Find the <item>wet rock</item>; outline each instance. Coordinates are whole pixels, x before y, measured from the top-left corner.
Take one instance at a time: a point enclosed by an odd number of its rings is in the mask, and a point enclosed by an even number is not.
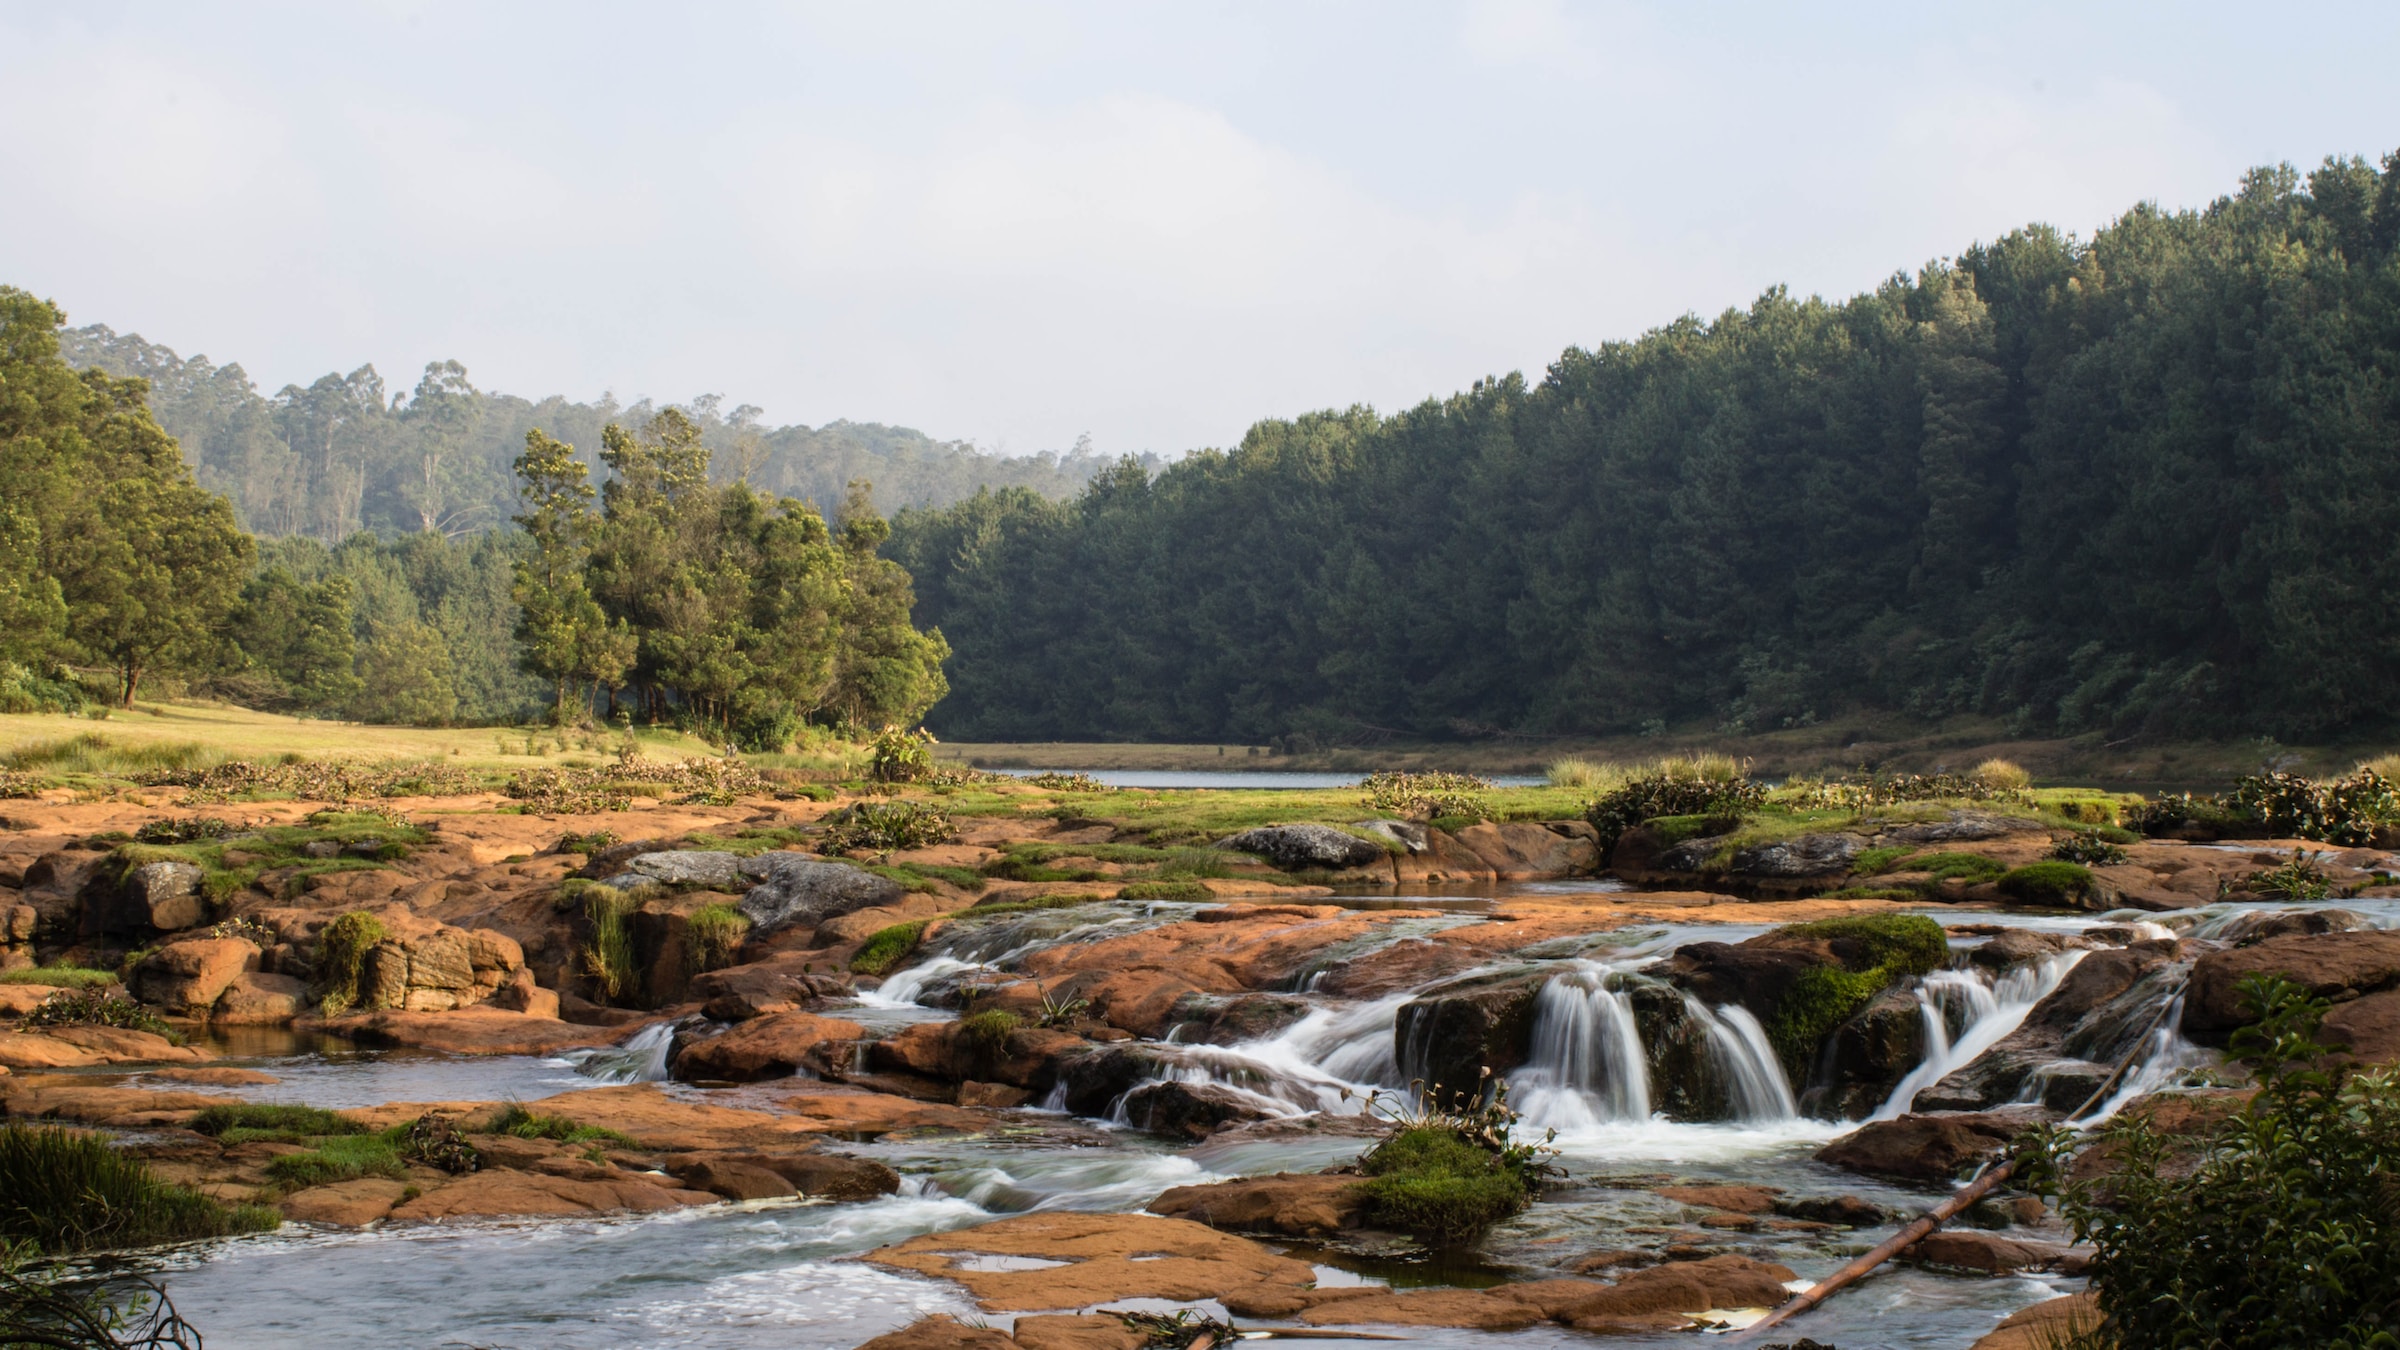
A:
[[[1925,1022],[1915,991],[1896,987],[1878,994],[1866,1007],[1836,1029],[1820,1059],[1816,1077],[1800,1095],[1800,1109],[1809,1114],[1837,1119],[1858,1118],[1878,1108],[1924,1056]]]
[[[973,1228],[920,1236],[867,1253],[862,1260],[889,1268],[952,1280],[966,1287],[985,1311],[1031,1311],[1082,1307],[1134,1298],[1153,1298],[1183,1302],[1220,1297],[1230,1291],[1264,1284],[1300,1288],[1312,1283],[1316,1275],[1309,1263],[1280,1256],[1261,1244],[1188,1221],[1144,1215],[1037,1213],[1010,1217]],[[991,1269],[977,1257],[1026,1257],[1057,1264],[1034,1269]]]
[[[173,1067],[148,1071],[144,1077],[163,1082],[212,1086],[256,1086],[277,1084],[282,1080],[273,1075],[251,1070],[227,1066]]]
[[[2205,954],[2195,963],[2188,986],[2181,1024],[2185,1034],[2216,1041],[2251,1020],[2237,989],[2242,978],[2255,973],[2277,973],[2308,988],[2312,994],[2340,1001],[2400,985],[2400,931],[2382,930],[2273,937],[2249,946]]]
[[[618,1174],[624,1179],[575,1179],[539,1173],[493,1169],[467,1174],[396,1206],[388,1215],[395,1222],[516,1216],[568,1216],[622,1211],[655,1212],[717,1202],[717,1197],[705,1191],[655,1184],[645,1176]]]
[[[201,892],[202,870],[193,864],[177,860],[163,860],[134,868],[111,890],[94,900],[87,900],[86,914],[98,934],[136,938],[159,932],[172,932],[196,927],[206,920],[206,904]]]
[[[2070,1249],[2063,1244],[2010,1238],[1979,1230],[1941,1229],[1902,1250],[1901,1259],[1923,1264],[1995,1275],[2025,1270],[2054,1268],[2068,1259]]]
[[[1451,1092],[1478,1092],[1486,1069],[1498,1077],[1522,1064],[1528,1051],[1535,1004],[1551,975],[1543,971],[1513,971],[1463,979],[1439,986],[1401,1006],[1395,1018],[1394,1036],[1403,1076]]]
[[[1567,1269],[1578,1275],[1604,1274],[1619,1269],[1640,1268],[1658,1264],[1663,1258],[1657,1251],[1625,1249],[1605,1249],[1582,1255],[1568,1264]]]
[[[1140,1350],[1150,1344],[1148,1334],[1129,1325],[1120,1317],[1102,1314],[1028,1316],[1017,1319],[1014,1330],[1015,1344],[1025,1350]]]
[[[2072,935],[2040,932],[2019,928],[2008,928],[1969,951],[1968,959],[1972,964],[1986,969],[2005,972],[2087,944]]]
[[[1077,1115],[1104,1116],[1114,1101],[1144,1081],[1161,1076],[1174,1063],[1170,1055],[1161,1049],[1136,1045],[1122,1045],[1103,1048],[1072,1057],[1059,1066],[1059,1082],[1064,1085],[1064,1108]]]
[[[1688,1205],[1746,1215],[1766,1214],[1774,1210],[1781,1189],[1775,1187],[1734,1185],[1661,1186],[1656,1192],[1664,1198]]]
[[[1276,994],[1258,994],[1227,997],[1195,995],[1180,1001],[1174,1011],[1177,1042],[1228,1045],[1269,1037],[1307,1016],[1316,1006],[1301,996]]]
[[[1150,1132],[1202,1139],[1228,1126],[1259,1120],[1279,1113],[1268,1110],[1254,1096],[1220,1084],[1172,1081],[1149,1084],[1130,1091],[1122,1101],[1127,1122]]]
[[[1501,822],[1484,821],[1455,832],[1457,841],[1486,862],[1499,880],[1537,880],[1588,874],[1598,869],[1600,860],[1597,831],[1588,822]]]
[[[1846,833],[1803,835],[1795,838],[1752,846],[1734,853],[1727,870],[1736,878],[1787,880],[1825,877],[1848,872],[1853,859],[1868,845],[1864,837]]]
[[[1216,847],[1255,855],[1284,870],[1342,870],[1381,861],[1388,856],[1385,848],[1330,826],[1314,824],[1257,827],[1217,841]]]
[[[934,1314],[863,1343],[856,1350],[1019,1350],[1018,1342],[1008,1334],[988,1326],[964,1324],[948,1314]]]
[[[559,993],[539,987],[531,970],[521,968],[513,973],[508,980],[487,999],[489,1006],[541,1019],[559,1019],[562,1009],[562,1001]]]
[[[1189,1219],[1222,1230],[1324,1239],[1362,1226],[1366,1201],[1355,1176],[1280,1173],[1210,1184],[1172,1188],[1150,1203],[1148,1210],[1162,1216]]]
[[[2235,916],[2214,933],[2214,939],[2235,946],[2244,946],[2275,937],[2321,934],[2354,931],[2369,926],[2363,915],[2345,909],[2323,908],[2240,914]]]
[[[1558,1311],[1557,1318],[1580,1330],[1600,1332],[1648,1330],[1680,1326],[1688,1314],[1712,1309],[1775,1306],[1790,1296],[1785,1284],[1797,1277],[1782,1265],[1727,1253],[1695,1261],[1674,1262],[1629,1273],[1608,1289]]]
[[[970,1081],[960,1082],[955,1095],[956,1104],[962,1107],[993,1109],[1012,1109],[1026,1105],[1033,1097],[1029,1090],[1005,1084]]]
[[[708,850],[671,850],[637,854],[626,861],[624,870],[612,882],[621,889],[646,883],[667,887],[722,889],[738,887],[742,880],[741,859],[731,852]]]
[[[752,936],[763,936],[792,926],[815,927],[826,920],[901,901],[906,893],[899,884],[850,864],[829,862],[786,851],[766,852],[740,863],[740,874],[754,883],[742,896],[738,908],[752,920]]]
[[[1920,1093],[1915,1106],[1927,1111],[1978,1110],[2014,1100],[2030,1079],[2042,1074],[2057,1080],[2055,1093],[2069,1108],[2082,1102],[2073,1085],[2090,1077],[2084,1065],[2096,1059],[2112,1065],[2148,1029],[2160,1006],[2171,996],[2178,943],[2155,941],[2089,953],[2062,978],[2057,988],[2032,1009],[2017,1029],[1976,1059]]]
[[[261,949],[246,940],[230,938],[206,938],[169,944],[144,960],[133,970],[128,988],[136,999],[161,1007],[171,1015],[203,1015],[244,971],[256,969]]]
[[[304,1010],[308,992],[302,981],[290,976],[245,972],[228,984],[208,1012],[209,1022],[219,1025],[283,1025],[294,1021]]]
[[[1892,1217],[1884,1208],[1855,1196],[1846,1194],[1837,1196],[1779,1197],[1773,1205],[1774,1212],[1780,1216],[1805,1221],[1858,1228],[1880,1226]]]
[[[688,1188],[707,1192],[729,1200],[742,1201],[787,1198],[798,1194],[797,1188],[777,1173],[751,1162],[722,1156],[703,1156],[675,1160],[667,1170]]]
[[[386,1178],[368,1177],[301,1190],[278,1203],[287,1220],[343,1227],[359,1227],[384,1219],[395,1205],[400,1203],[408,1188],[406,1183]]]
[[[1924,1182],[1948,1182],[1969,1168],[1999,1156],[2022,1129],[2049,1118],[2036,1107],[2010,1110],[1978,1113],[1908,1114],[1891,1121],[1871,1123],[1831,1142],[1815,1154],[1816,1160],[1854,1172]]]
[[[441,1013],[386,1010],[340,1016],[311,1023],[324,1031],[368,1043],[434,1050],[461,1055],[549,1055],[565,1049],[590,1048],[611,1044],[623,1034],[616,1028],[575,1025],[480,1006]]]
[[[791,1076],[810,1064],[825,1042],[856,1042],[865,1032],[856,1022],[791,1011],[750,1019],[725,1032],[681,1046],[672,1058],[671,1075],[680,1080],[752,1081]]]
[[[686,997],[714,1005],[722,1000],[726,1007],[747,1009],[741,1016],[725,1016],[712,1010],[708,1015],[721,1021],[741,1020],[775,1004],[805,1004],[823,999],[846,999],[856,996],[855,983],[846,972],[812,969],[826,964],[824,957],[796,952],[696,975],[686,984]]]
[[[2101,1317],[2095,1294],[2087,1292],[2047,1300],[2025,1308],[2003,1320],[1994,1330],[1974,1342],[1970,1350],[2051,1350],[2056,1346],[2072,1344],[2098,1327]]]

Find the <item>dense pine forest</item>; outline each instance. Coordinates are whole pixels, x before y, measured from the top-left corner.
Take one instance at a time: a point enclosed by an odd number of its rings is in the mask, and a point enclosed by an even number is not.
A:
[[[1858,708],[2003,717],[2019,733],[2318,736],[2391,720],[2400,688],[2400,157],[2252,171],[2233,194],[2195,212],[2139,206],[2087,240],[2031,226],[1838,303],[1771,290],[1746,309],[1563,355],[1535,383],[1510,375],[1388,417],[1361,407],[1257,424],[1233,451],[1196,453],[1161,472],[1121,463],[1068,503],[1012,488],[898,516],[891,551],[916,575],[920,623],[938,626],[956,653],[936,729],[974,739],[1292,739],[1324,745],[1386,738],[1790,727]]]

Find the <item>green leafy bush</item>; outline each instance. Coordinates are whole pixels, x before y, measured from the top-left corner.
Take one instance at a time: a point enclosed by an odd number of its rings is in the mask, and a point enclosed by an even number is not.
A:
[[[2075,1137],[2062,1131],[2039,1132],[2025,1142],[2020,1164],[2031,1185],[2060,1195],[2062,1215],[2094,1250],[2091,1273],[2104,1323],[2076,1344],[2098,1350],[2166,1350],[2197,1346],[2266,1350],[2305,1347],[2388,1347],[2400,1341],[2400,1187],[2393,1170],[2400,1153],[2400,1072],[2329,1066],[2315,1033],[2329,1005],[2281,977],[2252,975],[2238,987],[2255,1022],[2235,1034],[2231,1051],[2252,1063],[2261,1086],[2254,1098],[2199,1141],[2162,1133],[2139,1107],[2121,1114],[2095,1136],[2106,1167],[2074,1169],[2079,1178],[2059,1185]]]
[[[1487,1097],[1418,1086],[1417,1108],[1388,1106],[1380,1093],[1368,1096],[1368,1112],[1394,1121],[1395,1132],[1358,1159],[1370,1222],[1411,1234],[1434,1246],[1463,1246],[1477,1241],[1490,1227],[1527,1207],[1546,1173],[1548,1148],[1516,1139],[1517,1116],[1507,1103],[1507,1086],[1501,1082]]]
[[[2096,882],[2089,870],[2079,864],[2060,861],[2039,861],[2010,870],[1998,878],[1996,884],[2003,893],[2023,903],[2060,907],[2074,907],[2095,894]]]
[[[2316,781],[2300,775],[2274,772],[2239,778],[2230,792],[2217,796],[2166,793],[2129,812],[2126,824],[2144,834],[2210,837],[2257,835],[2304,838],[2347,847],[2372,844],[2378,826],[2400,822],[2400,788],[2373,766],[2362,766],[2347,777]]]
[[[192,1189],[158,1180],[141,1162],[118,1152],[97,1135],[11,1124],[0,1127],[0,1243],[27,1243],[40,1252],[52,1254],[130,1248],[270,1229],[281,1223],[275,1211],[255,1206],[227,1206]]]
[[[1739,817],[1756,811],[1765,801],[1765,788],[1735,771],[1729,776],[1661,771],[1638,776],[1598,798],[1586,809],[1586,818],[1598,832],[1603,855],[1613,848],[1623,833],[1639,823],[1661,817]]]
[[[78,989],[62,989],[50,995],[21,1019],[24,1026],[37,1027],[92,1025],[147,1032],[180,1042],[182,1038],[169,1024],[145,1006],[126,997],[108,995],[101,986],[88,985]]]
[[[399,1158],[407,1163],[430,1167],[455,1175],[478,1171],[483,1163],[482,1156],[452,1122],[433,1112],[427,1112],[396,1133],[394,1145]]]
[[[1367,791],[1362,803],[1382,814],[1415,819],[1459,818],[1469,823],[1489,818],[1490,812],[1482,795],[1494,788],[1492,781],[1469,774],[1442,772],[1382,772],[1369,775],[1359,785]]]
[[[925,803],[902,800],[857,803],[829,814],[824,820],[819,843],[823,852],[836,853],[859,849],[887,853],[945,843],[953,834],[946,814]]]
[[[850,961],[849,968],[853,973],[876,976],[888,974],[916,949],[926,924],[923,919],[889,926],[872,934]]]
[[[2110,866],[2124,864],[2129,857],[2122,847],[2094,832],[2082,832],[2057,841],[2048,855],[2051,860],[2090,866]]]
[[[1055,771],[1048,771],[1030,776],[1026,781],[1033,786],[1056,792],[1085,793],[1095,793],[1113,790],[1086,772],[1067,773]]]
[[[367,951],[390,935],[382,921],[366,911],[350,911],[328,922],[319,935],[315,974],[323,1013],[334,1016],[355,1006],[359,998],[359,983]]]
[[[2295,849],[2290,859],[2277,867],[2254,873],[2248,880],[2249,888],[2260,895],[2289,902],[2312,902],[2327,899],[2333,891],[2332,881],[2317,861],[2316,855]]]
[[[685,917],[685,961],[692,974],[717,970],[734,964],[751,928],[751,919],[732,905],[717,903],[704,906]]]
[[[871,746],[869,772],[876,781],[888,783],[922,782],[934,778],[936,771],[930,747],[937,743],[931,733],[921,728],[913,732],[896,725],[887,725],[877,735]]]

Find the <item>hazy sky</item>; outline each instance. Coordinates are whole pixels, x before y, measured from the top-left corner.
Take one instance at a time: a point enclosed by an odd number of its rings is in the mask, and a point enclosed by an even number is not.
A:
[[[457,357],[487,389],[759,403],[771,421],[887,420],[1013,452],[1065,447],[1082,431],[1109,453],[1232,443],[1253,419],[1363,401],[1388,410],[1696,312],[1710,316],[1774,284],[1839,296],[2034,219],[2086,234],[2139,199],[2202,206],[2254,165],[2400,148],[2400,5],[1270,3],[838,5],[0,3],[0,276],[93,321],[246,367],[264,390],[371,361],[403,389],[427,359]]]

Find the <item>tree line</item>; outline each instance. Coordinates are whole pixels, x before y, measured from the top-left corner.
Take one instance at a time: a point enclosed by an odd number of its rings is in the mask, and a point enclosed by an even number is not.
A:
[[[1198,452],[1162,471],[1123,462],[1065,503],[1009,488],[897,516],[892,547],[957,656],[936,729],[972,739],[1374,739],[1793,727],[1858,708],[2000,717],[2016,733],[2320,735],[2391,721],[2400,681],[2400,157],[2257,170],[2202,211],[2138,206],[2086,240],[2032,225],[1838,303],[1771,290],[1748,307],[1562,356],[1535,382],[1511,374],[1388,417],[1357,407],[1256,424],[1235,450]]]
[[[646,400],[622,406],[609,397],[588,404],[554,396],[533,400],[478,388],[454,359],[429,363],[412,389],[394,389],[371,364],[263,395],[239,363],[220,365],[99,324],[62,331],[59,348],[71,365],[144,380],[155,419],[181,446],[200,485],[227,496],[244,527],[264,537],[308,536],[333,546],[364,530],[388,537],[431,532],[456,536],[506,525],[516,506],[512,464],[527,431],[536,427],[581,447],[592,470],[605,425],[645,426],[661,410]],[[1070,496],[1108,460],[1083,439],[1068,451],[1006,457],[902,427],[840,421],[818,427],[765,425],[760,409],[705,394],[677,407],[711,449],[718,481],[744,481],[763,493],[812,501],[828,518],[838,512],[851,480],[873,480],[883,501],[895,506],[948,504],[984,486],[1018,486],[1052,497]]]
[[[611,420],[594,428],[605,481],[596,489],[576,448],[540,427],[525,427],[508,475],[514,529],[352,531],[330,545],[306,533],[260,540],[244,529],[230,499],[210,489],[154,415],[148,381],[65,359],[58,308],[21,290],[0,286],[0,535],[0,712],[77,705],[86,697],[82,681],[104,671],[108,698],[125,704],[160,681],[268,709],[400,723],[504,722],[543,712],[568,720],[600,715],[677,722],[759,750],[789,744],[803,721],[869,727],[916,718],[944,692],[942,638],[912,627],[910,577],[877,552],[889,533],[862,480],[848,485],[834,530],[813,503],[715,479],[707,411],[656,410],[631,427]],[[441,392],[423,389],[394,416],[438,422]]]

